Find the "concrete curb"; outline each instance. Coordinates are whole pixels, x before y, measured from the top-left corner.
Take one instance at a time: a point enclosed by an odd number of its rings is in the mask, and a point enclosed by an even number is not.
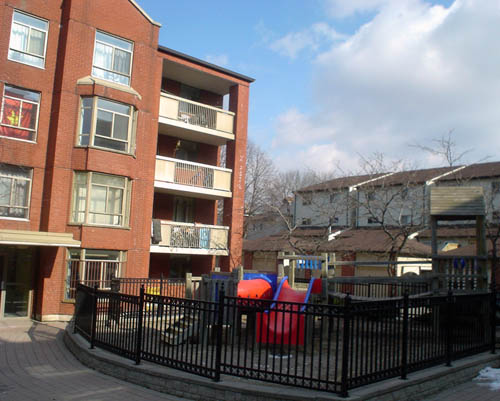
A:
[[[484,353],[453,362],[453,367],[438,366],[409,374],[408,381],[395,378],[349,391],[350,397],[342,398],[337,395],[323,392],[223,375],[221,382],[215,382],[209,379],[147,362],[136,365],[129,360],[98,348],[91,350],[88,343],[81,336],[73,334],[69,328],[65,331],[64,342],[68,348],[84,365],[108,375],[158,391],[191,400],[218,401],[303,401],[337,401],[341,400],[364,401],[417,401],[452,386],[463,383],[475,377],[480,370],[487,366],[500,367],[500,355]]]

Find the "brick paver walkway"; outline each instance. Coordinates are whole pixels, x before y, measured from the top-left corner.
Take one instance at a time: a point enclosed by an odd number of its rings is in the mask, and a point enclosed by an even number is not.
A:
[[[0,324],[0,401],[60,401],[64,400],[79,401],[153,401],[157,400],[186,401],[180,398],[160,393],[101,374],[82,365],[66,348],[63,342],[63,332],[65,325],[61,323],[46,324],[34,322],[27,320],[2,320]]]

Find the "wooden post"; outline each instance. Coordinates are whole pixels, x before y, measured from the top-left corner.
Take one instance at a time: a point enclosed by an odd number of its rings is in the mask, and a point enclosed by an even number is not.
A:
[[[193,299],[193,290],[192,273],[186,273],[185,284],[185,298],[189,299]]]
[[[294,258],[290,259],[289,272],[288,278],[289,284],[291,288],[295,288],[295,273],[297,262],[298,261]],[[295,252],[292,252],[291,256],[295,256]]]

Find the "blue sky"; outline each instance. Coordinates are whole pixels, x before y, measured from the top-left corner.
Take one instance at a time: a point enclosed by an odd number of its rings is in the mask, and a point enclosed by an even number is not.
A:
[[[497,42],[500,29],[500,0],[282,0],[245,2],[232,0],[176,2],[151,0],[137,0],[151,17],[161,23],[160,44],[255,78],[250,90],[249,138],[267,150],[281,168],[308,168],[328,172],[341,166],[344,171],[358,171],[360,155],[369,158],[374,152],[383,153],[388,161],[402,160],[418,167],[441,165],[443,161],[409,147],[413,143],[427,144],[451,130],[460,149],[473,149],[465,161],[476,161],[488,156],[493,160],[499,160],[500,136],[497,132],[500,125],[500,59]]]

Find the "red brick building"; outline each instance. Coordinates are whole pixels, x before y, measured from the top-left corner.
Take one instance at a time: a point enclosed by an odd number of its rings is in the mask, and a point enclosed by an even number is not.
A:
[[[31,316],[41,320],[59,319],[72,314],[75,282],[103,282],[113,277],[182,276],[187,272],[198,274],[212,270],[217,262],[224,271],[240,264],[249,87],[252,79],[158,45],[159,26],[132,0],[49,0],[10,0],[0,3],[0,276],[0,317]],[[221,149],[226,146],[225,165],[221,167]],[[218,208],[223,211],[221,225],[217,223]],[[228,99],[228,111],[223,108],[225,95]]]

